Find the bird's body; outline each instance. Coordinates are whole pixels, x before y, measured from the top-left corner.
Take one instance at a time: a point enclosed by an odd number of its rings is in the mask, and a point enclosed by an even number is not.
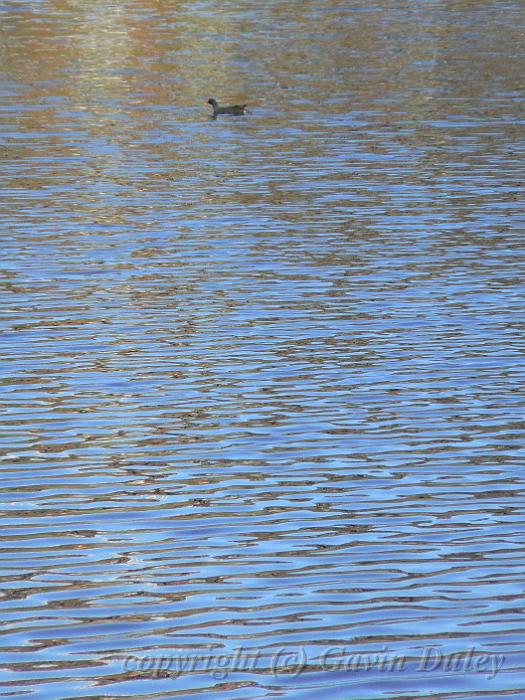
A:
[[[213,97],[207,100],[207,104],[211,105],[213,109],[213,117],[220,115],[227,115],[240,116],[246,114],[246,104],[242,105],[234,105],[223,107],[221,107]]]

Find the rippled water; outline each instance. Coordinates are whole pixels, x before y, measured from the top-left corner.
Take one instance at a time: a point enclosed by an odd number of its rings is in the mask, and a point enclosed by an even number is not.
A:
[[[217,698],[504,698],[524,696],[523,330],[525,6],[521,2],[460,0],[255,2],[42,1],[4,4],[0,17],[2,204],[2,479],[0,696],[140,698],[210,697]],[[249,102],[248,117],[209,119],[205,100]]]

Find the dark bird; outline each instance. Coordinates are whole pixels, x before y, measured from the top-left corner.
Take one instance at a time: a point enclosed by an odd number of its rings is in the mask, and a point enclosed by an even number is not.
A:
[[[213,109],[213,117],[220,115],[231,115],[238,116],[246,114],[246,104],[242,105],[236,105],[221,107],[213,97],[207,100],[207,104],[211,105]]]

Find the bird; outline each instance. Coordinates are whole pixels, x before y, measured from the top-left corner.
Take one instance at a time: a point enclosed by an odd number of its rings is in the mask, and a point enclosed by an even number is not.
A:
[[[208,98],[207,104],[212,106],[213,110],[213,117],[216,117],[218,115],[229,115],[238,116],[245,115],[246,111],[246,104],[242,105],[234,105],[223,107],[220,106],[214,98]]]

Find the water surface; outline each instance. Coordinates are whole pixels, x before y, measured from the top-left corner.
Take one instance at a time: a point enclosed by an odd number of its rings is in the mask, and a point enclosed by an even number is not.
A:
[[[524,400],[523,321],[524,6],[521,2],[440,0],[265,2],[35,1],[5,4],[0,15],[2,206],[2,385],[0,578],[2,583],[1,696],[52,698],[333,698],[338,700],[515,698],[525,694],[523,638],[523,457]],[[250,104],[246,118],[209,120],[207,97]]]

